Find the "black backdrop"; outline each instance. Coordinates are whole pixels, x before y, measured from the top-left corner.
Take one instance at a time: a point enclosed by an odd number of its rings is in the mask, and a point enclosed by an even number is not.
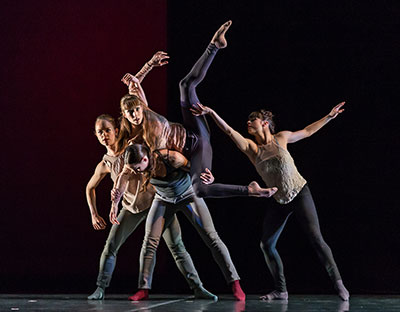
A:
[[[1,79],[1,131],[3,139],[1,193],[2,198],[0,291],[4,293],[17,292],[89,292],[94,290],[98,261],[108,231],[96,232],[92,229],[84,195],[84,187],[103,151],[92,134],[93,121],[98,114],[106,112],[118,117],[118,100],[125,91],[119,80],[123,73],[137,70],[156,50],[167,49],[172,58],[167,68],[155,70],[144,83],[151,106],[174,121],[180,121],[178,83],[201,53],[220,24],[230,18],[234,23],[228,34],[228,48],[219,53],[198,93],[202,102],[213,107],[235,128],[244,134],[247,114],[256,108],[265,107],[275,112],[278,130],[296,130],[324,116],[338,102],[346,100],[346,111],[311,138],[288,146],[300,171],[309,182],[319,214],[324,237],[332,249],[345,283],[352,293],[398,293],[400,289],[398,211],[398,106],[399,6],[387,1],[367,2],[351,1],[330,3],[318,1],[289,2],[229,1],[102,1],[19,2],[3,1],[1,13],[2,60]],[[261,221],[269,200],[239,198],[207,200],[218,232],[228,247],[242,280],[244,290],[250,293],[265,291],[273,286],[259,247]],[[278,244],[284,263],[290,292],[331,292],[330,282],[294,218],[289,220]],[[213,173],[219,181],[244,184],[252,180],[262,181],[244,155],[210,122],[214,152]],[[206,247],[182,214],[181,221],[185,243],[207,288],[217,293],[229,292],[223,278]],[[143,232],[143,225],[121,249],[110,292],[132,292],[136,287],[138,256]],[[162,243],[158,255],[153,292],[188,292],[187,287]],[[110,182],[106,180],[98,189],[99,208],[103,217],[108,215]]]

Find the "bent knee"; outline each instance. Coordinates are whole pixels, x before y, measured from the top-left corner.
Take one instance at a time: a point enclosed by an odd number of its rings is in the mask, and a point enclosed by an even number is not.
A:
[[[328,246],[324,240],[322,236],[311,236],[310,239],[310,241],[313,247],[315,248],[322,249],[328,247]]]
[[[186,249],[182,241],[175,243],[168,243],[167,245],[171,252],[174,253],[185,253],[186,251]]]
[[[186,90],[188,88],[189,84],[189,80],[187,78],[184,78],[179,82],[179,86],[180,90]]]
[[[183,94],[188,94],[194,90],[196,86],[195,80],[191,78],[183,78],[179,83],[180,93]]]
[[[260,243],[260,247],[262,251],[269,254],[273,254],[276,249],[275,244],[274,242],[270,241],[264,241],[266,242],[261,241]]]

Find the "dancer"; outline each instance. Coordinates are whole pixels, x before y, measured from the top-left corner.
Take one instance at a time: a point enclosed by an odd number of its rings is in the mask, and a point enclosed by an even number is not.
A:
[[[288,295],[282,261],[276,249],[276,244],[289,216],[293,213],[301,224],[329,275],[340,298],[345,301],[349,299],[349,293],[345,287],[333,257],[331,250],[321,235],[317,213],[307,182],[299,173],[290,154],[287,149],[287,144],[296,142],[312,135],[327,123],[344,111],[342,107],[345,101],[336,106],[324,117],[301,130],[293,132],[289,131],[282,131],[275,134],[272,113],[263,109],[250,114],[247,124],[249,134],[254,136],[255,141],[245,138],[235,130],[230,127],[213,109],[200,104],[191,111],[197,116],[210,115],[216,123],[234,142],[240,150],[246,154],[268,187],[274,185],[279,188],[273,197],[277,200],[267,207],[263,226],[263,233],[261,241],[261,247],[264,253],[266,262],[275,282],[275,290],[260,298],[265,300],[280,299],[288,299]]]
[[[130,177],[127,190],[125,192],[122,203],[122,209],[118,217],[114,216],[118,224],[112,226],[100,259],[100,266],[97,281],[97,288],[93,294],[87,299],[96,300],[104,299],[105,295],[105,288],[109,286],[116,261],[116,257],[119,249],[125,241],[146,218],[155,193],[153,186],[148,186],[145,192],[137,191],[143,186],[144,180],[142,176],[137,175]],[[86,191],[87,199],[91,214],[93,226],[95,230],[103,230],[106,226],[106,222],[98,213],[96,205],[96,188],[108,173],[114,181],[123,168],[123,158],[117,154],[116,139],[118,135],[118,130],[114,119],[108,115],[101,115],[96,119],[95,128],[95,132],[98,139],[101,144],[106,147],[107,153],[103,156],[103,160],[97,166],[95,172],[88,183]],[[203,286],[189,254],[186,250],[181,237],[181,232],[179,223],[175,215],[172,221],[164,233],[163,237],[179,269],[186,279],[196,298],[214,299],[216,297],[207,291]],[[151,266],[155,266],[155,262],[148,264]],[[149,278],[151,284],[152,275]]]
[[[195,106],[199,101],[196,92],[196,87],[204,78],[218,50],[227,47],[225,34],[233,22],[228,21],[217,30],[206,50],[193,67],[189,73],[180,83],[181,107],[183,118],[183,125],[170,122],[165,118],[149,109],[145,96],[139,96],[144,93],[139,81],[133,75],[127,74],[121,80],[129,86],[135,85],[140,92],[136,92],[136,95],[128,94],[121,99],[122,120],[121,125],[121,136],[118,142],[119,148],[124,149],[131,139],[138,143],[141,139],[148,145],[152,151],[166,148],[180,152],[190,160],[191,164],[190,173],[195,194],[199,197],[220,197],[245,196],[270,197],[276,192],[276,188],[261,188],[255,180],[247,186],[220,184],[214,184],[208,185],[201,182],[200,175],[207,168],[212,170],[212,150],[210,142],[210,133],[206,119],[202,116],[195,117],[190,113],[190,108]]]
[[[139,285],[139,291],[132,296],[132,300],[140,300],[147,298],[149,289],[151,289],[151,279],[153,271],[156,252],[160,238],[165,229],[173,220],[175,213],[179,210],[183,212],[195,228],[211,252],[226,279],[227,283],[231,285],[234,296],[237,300],[245,300],[245,295],[240,286],[238,275],[227,248],[218,235],[214,227],[210,213],[203,199],[195,196],[189,174],[181,169],[184,162],[178,158],[184,156],[174,151],[164,150],[157,150],[152,153],[145,145],[134,144],[127,147],[125,153],[125,165],[124,174],[120,175],[115,185],[115,195],[110,215],[110,220],[113,224],[117,224],[116,213],[119,200],[123,193],[126,183],[129,178],[129,169],[133,174],[140,173],[150,179],[151,184],[156,188],[156,195],[146,221],[146,231],[141,253]],[[199,176],[203,183],[208,184],[212,183],[214,179],[210,171],[208,170]]]

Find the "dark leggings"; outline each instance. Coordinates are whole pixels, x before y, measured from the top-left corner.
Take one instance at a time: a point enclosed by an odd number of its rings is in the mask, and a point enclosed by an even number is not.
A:
[[[333,282],[341,279],[341,277],[334,259],[330,248],[324,240],[321,233],[315,205],[309,188],[306,184],[301,191],[290,203],[283,205],[273,201],[268,205],[264,219],[263,226],[263,233],[260,245],[265,257],[266,262],[274,280],[276,290],[283,292],[287,291],[283,265],[280,257],[276,248],[276,244],[285,225],[290,215],[294,214],[308,237],[320,260],[323,264],[329,276]]]
[[[191,160],[191,171],[190,173],[194,190],[198,197],[221,197],[244,196],[248,196],[248,190],[247,186],[220,184],[215,183],[210,185],[203,184],[200,179],[200,173],[204,172],[206,168],[212,170],[212,149],[210,141],[210,131],[205,116],[195,116],[191,113],[190,108],[200,102],[196,93],[196,87],[204,78],[218,50],[214,44],[210,44],[205,51],[195,64],[187,76],[181,80],[180,85],[181,109],[183,117],[183,123],[188,132],[187,142],[185,147],[184,154]]]

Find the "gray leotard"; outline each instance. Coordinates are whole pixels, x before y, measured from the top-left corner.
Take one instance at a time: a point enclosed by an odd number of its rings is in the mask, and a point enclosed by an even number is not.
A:
[[[193,190],[191,186],[191,180],[189,174],[185,171],[181,169],[175,168],[157,151],[155,151],[158,155],[159,159],[164,163],[166,169],[166,173],[165,177],[154,177],[150,179],[150,183],[155,187],[156,191],[156,198],[159,198],[168,202],[172,202],[174,203],[183,199],[189,196],[193,195]]]

